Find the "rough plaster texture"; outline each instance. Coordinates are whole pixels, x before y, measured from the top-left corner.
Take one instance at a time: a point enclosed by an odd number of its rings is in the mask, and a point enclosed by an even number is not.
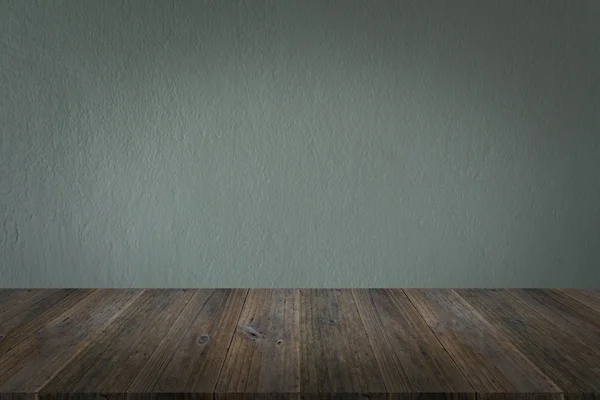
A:
[[[213,1],[1,0],[0,5],[0,281],[1,287],[487,287],[600,286],[600,1],[460,0],[363,1],[349,0]]]

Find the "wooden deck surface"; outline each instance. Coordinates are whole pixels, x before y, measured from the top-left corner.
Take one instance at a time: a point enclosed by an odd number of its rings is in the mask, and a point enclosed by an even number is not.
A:
[[[600,398],[600,289],[136,289],[0,289],[0,398],[138,398],[276,399],[453,397],[462,398]]]

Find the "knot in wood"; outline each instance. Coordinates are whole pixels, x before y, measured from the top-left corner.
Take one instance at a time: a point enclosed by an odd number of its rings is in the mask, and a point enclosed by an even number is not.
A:
[[[198,337],[197,342],[199,344],[204,344],[209,341],[209,336],[205,334]]]
[[[260,339],[264,338],[264,335],[252,327],[248,325],[241,325],[242,330],[249,336],[252,337],[253,340]]]

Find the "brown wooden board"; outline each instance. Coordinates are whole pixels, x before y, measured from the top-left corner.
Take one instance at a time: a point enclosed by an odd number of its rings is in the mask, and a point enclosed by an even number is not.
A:
[[[467,289],[456,290],[466,301],[507,337],[516,348],[529,359],[565,393],[576,392],[593,392],[600,389],[600,358],[589,348],[551,322],[504,289],[475,290]]]
[[[62,368],[90,343],[92,339],[115,319],[141,294],[143,290],[117,289],[97,289],[75,304],[0,358],[0,393],[34,393],[38,391]]]
[[[45,385],[41,392],[62,393],[93,392],[97,393],[112,392],[123,393],[155,349],[156,349],[193,295],[196,290],[176,289],[148,289],[133,302],[107,329],[98,333],[88,346],[72,360]]]
[[[600,355],[600,315],[587,307],[583,307],[577,300],[557,290],[549,289],[510,289],[508,291],[535,311],[572,336],[593,350],[596,354]]]
[[[240,393],[285,394],[299,394],[299,289],[251,289],[249,293],[236,328],[236,332],[230,347],[215,390],[218,398],[225,397],[224,394]]]
[[[91,293],[90,289],[85,290],[67,289],[62,290],[47,290],[39,291],[34,295],[27,298],[2,314],[0,316],[0,356],[6,353],[45,325]]]
[[[33,296],[37,296],[46,294],[49,295],[44,289],[0,289],[0,316],[5,312],[13,307],[26,300]]]
[[[536,366],[523,355],[499,329],[489,323],[462,298],[451,289],[405,289],[404,291],[461,370],[478,393],[547,393],[561,391]]]
[[[388,393],[471,393],[473,398],[475,391],[428,326],[425,321],[401,289],[357,289],[353,292],[369,338],[380,366]]]
[[[196,303],[197,311],[190,320],[191,324],[186,327],[173,347],[166,347],[161,351],[171,351],[171,357],[156,379],[152,392],[157,393],[173,393],[212,394],[238,322],[241,311],[248,292],[248,289],[219,289],[214,292],[205,304]],[[128,390],[134,392],[147,385],[135,383]]]
[[[556,289],[567,295],[575,299],[584,305],[598,313],[600,313],[600,289]]]
[[[347,394],[351,393],[362,394],[387,393],[382,376],[350,289],[300,289],[300,390],[302,394],[321,393]]]

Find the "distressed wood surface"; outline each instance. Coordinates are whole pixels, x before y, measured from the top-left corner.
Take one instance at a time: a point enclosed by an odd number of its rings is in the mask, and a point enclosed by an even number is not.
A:
[[[52,380],[42,388],[41,392],[60,393],[76,393],[89,391],[98,393],[111,392],[124,392],[164,337],[192,296],[194,291],[185,289],[171,290],[151,289],[146,291],[140,296],[106,329],[97,334],[85,350],[80,352],[69,364],[54,376]]]
[[[594,399],[600,392],[600,290],[587,289],[177,289],[0,289],[0,399],[208,399],[368,399],[428,397],[466,399]]]
[[[0,356],[6,353],[68,309],[92,292],[91,290],[82,290],[68,289],[66,290],[47,290],[39,291],[0,315],[1,338],[0,342]]]
[[[38,295],[43,294],[49,295],[48,290],[38,289],[0,289],[0,316],[6,311],[14,307],[18,304],[32,297]]]
[[[473,398],[475,391],[416,309],[401,289],[372,289],[368,290],[353,290],[354,295],[369,338],[383,375],[387,391],[395,393],[411,392],[462,393],[471,393]]]
[[[350,289],[302,289],[300,293],[301,308],[300,329],[300,350],[301,358],[300,367],[301,391],[308,393],[347,393],[372,394],[385,393],[386,390],[378,364],[354,299]]]
[[[193,312],[182,324],[182,330],[179,338],[173,346],[165,346],[162,351],[171,352],[171,357],[155,380],[147,380],[146,388],[153,382],[151,392],[160,393],[193,393],[203,395],[209,395],[213,392],[226,356],[247,295],[248,291],[243,289],[217,290],[202,305],[197,301]],[[129,388],[127,392],[140,392],[144,385],[136,383]]]
[[[405,292],[411,301],[420,312],[429,326],[478,393],[507,393],[522,392],[545,393],[559,392],[558,387],[521,353],[501,331],[486,320],[452,289],[432,290],[406,289]]]
[[[91,341],[101,330],[106,328],[141,294],[140,290],[99,289],[93,291],[8,352],[0,358],[0,393],[36,393],[61,369],[68,365],[73,358],[88,345]],[[104,367],[110,370],[110,365]]]
[[[248,295],[216,387],[217,398],[224,398],[233,393],[299,393],[299,289],[251,289]]]
[[[507,337],[520,352],[531,361],[565,393],[571,393],[600,392],[600,357],[587,346],[562,329],[558,318],[555,324],[505,289],[473,290],[465,289],[457,291],[466,301]]]
[[[600,313],[597,313],[587,307],[583,307],[573,298],[557,290],[547,289],[533,289],[529,290],[517,289],[510,289],[509,292],[555,325],[593,350],[596,354],[600,355]]]
[[[600,289],[575,289],[569,288],[567,289],[558,289],[563,293],[575,299],[582,304],[600,314]]]

